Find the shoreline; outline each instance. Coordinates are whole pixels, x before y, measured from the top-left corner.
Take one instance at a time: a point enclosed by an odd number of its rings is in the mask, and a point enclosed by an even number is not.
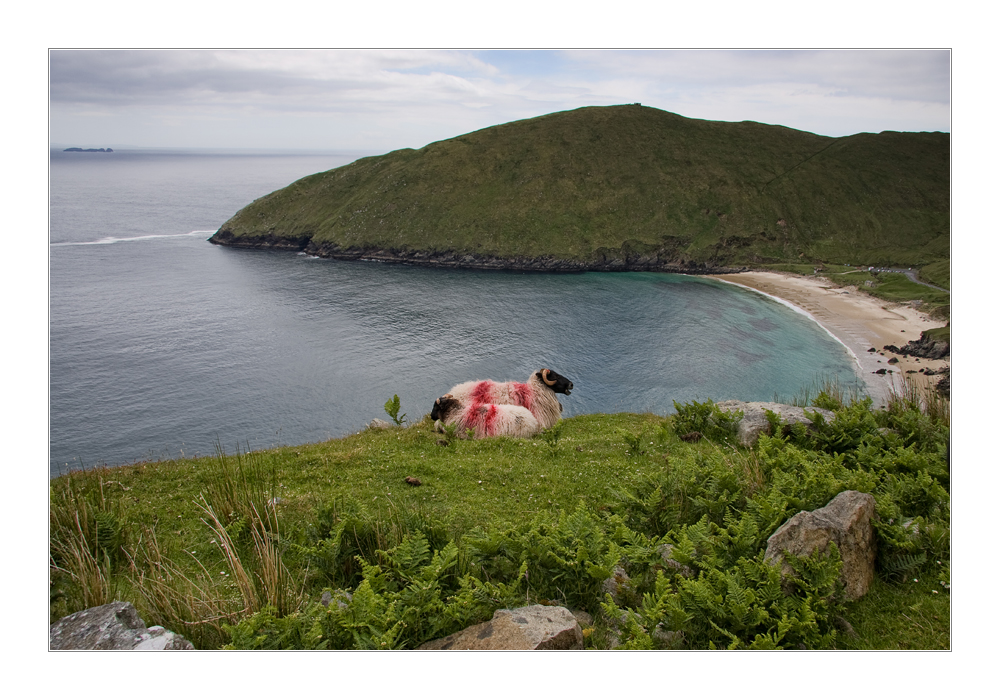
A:
[[[844,346],[855,361],[859,376],[863,380],[876,407],[884,405],[894,387],[899,387],[901,377],[909,377],[925,387],[936,384],[936,376],[927,377],[918,370],[931,368],[937,370],[950,364],[950,358],[939,360],[901,356],[882,349],[886,344],[901,347],[911,340],[919,340],[922,331],[943,326],[943,322],[930,319],[927,315],[906,304],[887,302],[865,294],[852,287],[835,287],[828,279],[775,272],[751,271],[728,274],[714,274],[705,276],[744,288],[772,298],[807,316]],[[873,372],[885,368],[887,374],[879,375]],[[895,357],[898,363],[888,364]]]

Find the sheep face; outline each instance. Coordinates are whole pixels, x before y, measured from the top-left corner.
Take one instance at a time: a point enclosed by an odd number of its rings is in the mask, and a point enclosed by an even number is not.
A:
[[[573,382],[552,370],[548,369],[543,369],[535,374],[544,384],[548,386],[556,393],[561,393],[566,395],[570,395],[573,388]]]
[[[457,399],[453,398],[451,394],[447,394],[435,400],[431,413],[431,419],[435,421],[439,419],[445,422],[452,413],[460,408],[460,403]]]

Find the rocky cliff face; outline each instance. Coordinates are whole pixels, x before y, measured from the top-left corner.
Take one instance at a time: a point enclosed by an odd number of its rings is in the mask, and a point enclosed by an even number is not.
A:
[[[916,341],[911,341],[901,348],[894,345],[886,345],[883,349],[897,354],[907,356],[912,356],[935,360],[944,358],[950,355],[950,342],[943,340],[936,340],[929,337],[926,331],[921,333],[920,339]]]
[[[330,259],[372,261],[416,265],[425,267],[554,272],[621,271],[653,271],[692,274],[722,274],[746,271],[746,267],[729,267],[711,262],[697,262],[660,254],[613,251],[604,251],[592,260],[566,260],[550,256],[528,257],[519,256],[503,257],[489,255],[461,253],[453,251],[397,250],[372,247],[346,247],[329,243],[316,243],[307,236],[296,238],[285,238],[272,234],[257,236],[235,236],[229,230],[221,230],[209,239],[211,243],[235,248],[295,251]]]

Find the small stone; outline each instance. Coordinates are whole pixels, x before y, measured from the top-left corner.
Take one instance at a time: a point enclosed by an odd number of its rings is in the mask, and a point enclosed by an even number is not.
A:
[[[418,478],[410,476],[407,476],[404,481],[409,485],[415,487],[420,486],[422,482]]]
[[[672,556],[673,546],[669,544],[663,544],[656,550],[660,555],[666,569],[672,574],[676,573],[685,578],[692,578],[695,574],[689,567],[673,559]]]

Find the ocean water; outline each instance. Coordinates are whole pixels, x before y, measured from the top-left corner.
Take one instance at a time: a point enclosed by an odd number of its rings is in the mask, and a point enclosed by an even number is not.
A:
[[[409,420],[428,414],[434,399],[458,382],[479,378],[526,380],[530,373],[547,366],[574,380],[575,391],[562,399],[565,415],[624,411],[672,413],[674,401],[791,399],[829,377],[850,385],[861,385],[848,351],[807,318],[763,295],[705,278],[653,273],[594,273],[566,275],[427,269],[410,266],[324,260],[296,253],[234,250],[213,246],[205,240],[241,206],[300,177],[351,162],[357,154],[291,154],[121,151],[110,154],[50,154],[50,475],[72,469],[213,452],[320,441],[362,429],[396,393]]]

